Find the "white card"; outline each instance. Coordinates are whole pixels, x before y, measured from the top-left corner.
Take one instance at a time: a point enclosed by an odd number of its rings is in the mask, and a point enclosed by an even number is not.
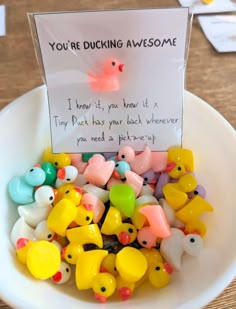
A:
[[[185,7],[192,7],[194,15],[195,14],[215,13],[225,12],[236,11],[236,1],[234,0],[215,0],[212,2],[208,4],[203,3],[202,0],[179,0],[180,4]]]
[[[6,9],[5,11],[5,5],[0,5],[0,36],[5,36],[6,34],[6,28],[5,13]]]
[[[185,76],[187,31],[189,22],[188,8],[178,8],[176,9],[157,9],[135,10],[71,12],[43,14],[33,14],[34,18],[43,61],[49,100],[52,146],[54,152],[108,152],[117,151],[121,145],[129,144],[137,151],[141,151],[146,144],[154,151],[163,151],[174,145],[181,145],[182,130],[183,97]],[[103,62],[112,57],[118,60],[114,64],[124,64],[123,72],[116,72],[109,75],[103,68]],[[89,82],[91,75],[94,83],[99,87],[104,84],[119,84],[119,90],[111,91],[95,91]]]
[[[236,52],[236,16],[230,15],[216,15],[214,16],[199,16],[199,21],[202,28],[206,36],[211,43],[218,52]]]

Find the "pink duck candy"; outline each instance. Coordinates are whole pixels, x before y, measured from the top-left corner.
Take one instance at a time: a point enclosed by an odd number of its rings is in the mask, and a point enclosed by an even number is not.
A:
[[[150,227],[148,226],[142,228],[138,231],[137,238],[137,239],[140,245],[143,247],[150,249],[156,246],[157,237],[154,235]]]
[[[118,77],[118,74],[123,71],[124,64],[120,63],[119,59],[113,58],[109,58],[104,61],[103,66],[103,71],[101,74],[97,74],[90,72],[88,72],[89,83],[93,91],[116,91],[120,89],[120,85]]]
[[[150,228],[153,234],[158,238],[166,238],[170,236],[171,234],[171,229],[165,214],[161,206],[159,205],[148,205],[139,209],[139,213],[140,211],[147,219],[150,226]]]
[[[150,169],[151,169],[155,172],[159,172],[165,169],[167,162],[168,153],[166,152],[152,152],[150,148],[147,146],[145,146],[144,151],[139,154],[136,155],[134,150],[132,147],[128,146],[122,146],[118,153],[118,160],[123,160],[128,162],[130,166],[132,171],[140,175],[146,172]]]
[[[79,202],[83,205],[92,205],[93,213],[93,223],[98,223],[102,217],[105,210],[105,207],[103,202],[94,195],[89,193],[84,193],[82,196],[81,202]]]
[[[120,183],[124,183],[129,185],[134,189],[136,198],[140,193],[142,189],[143,183],[143,178],[137,174],[131,171],[127,171],[129,170],[125,171],[125,176],[126,180],[123,182],[122,180],[112,177],[110,179],[107,184],[107,189],[110,190],[110,187],[114,184]]]
[[[84,178],[89,182],[94,185],[101,187],[105,186],[112,174],[115,166],[115,162],[113,161],[105,161],[105,159],[102,155],[98,154],[95,154],[89,159],[88,164],[84,172]]]
[[[83,174],[88,164],[87,162],[83,162],[82,159],[82,154],[78,154],[76,153],[74,154],[70,154],[71,160],[71,165],[75,166],[80,174]]]

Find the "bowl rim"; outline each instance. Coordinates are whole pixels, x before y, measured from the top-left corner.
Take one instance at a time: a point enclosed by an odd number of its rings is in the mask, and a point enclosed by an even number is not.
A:
[[[223,275],[213,284],[200,295],[182,305],[175,309],[199,309],[208,304],[212,301],[224,291],[227,286],[232,282],[236,275],[236,256],[235,258],[225,271]],[[44,94],[47,90],[46,86],[47,85],[43,84],[23,94],[15,99],[7,105],[2,109],[0,111],[0,119],[8,114],[13,109],[17,106],[23,104],[24,100],[21,99],[35,93]],[[185,90],[185,98],[187,96],[196,100],[212,113],[226,126],[236,143],[236,131],[230,123],[214,108],[202,99],[189,91]],[[2,300],[11,306],[15,308],[28,308],[24,300],[17,298],[13,291],[6,291],[2,285],[0,285],[0,296]],[[199,303],[196,305],[196,301]]]

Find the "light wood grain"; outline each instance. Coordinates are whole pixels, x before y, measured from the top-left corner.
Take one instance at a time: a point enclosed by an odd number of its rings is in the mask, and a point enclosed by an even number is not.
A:
[[[68,1],[62,0],[5,0],[3,4],[7,6],[7,36],[0,38],[0,109],[19,96],[43,83],[39,70],[35,55],[27,17],[27,12],[51,11],[60,11],[94,9],[133,8],[178,6],[177,0],[127,0],[123,1],[115,0],[99,0],[95,1],[89,0],[72,0]],[[218,54],[209,43],[203,35],[196,17],[194,17],[190,48],[186,76],[186,88],[193,93],[205,100],[217,110],[236,128],[236,53]],[[204,309],[231,309],[236,308],[236,278],[231,284],[221,295]],[[10,307],[0,300],[0,309],[9,309]]]

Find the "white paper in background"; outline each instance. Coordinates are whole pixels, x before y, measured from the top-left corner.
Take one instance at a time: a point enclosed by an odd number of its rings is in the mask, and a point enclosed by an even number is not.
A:
[[[236,16],[230,15],[215,15],[213,16],[199,16],[198,18],[203,31],[207,38],[218,52],[236,52]]]
[[[6,25],[5,14],[6,8],[5,10],[5,5],[0,5],[0,36],[5,36],[6,34]]]
[[[179,0],[180,4],[185,7],[189,7],[193,6],[193,13],[196,14],[214,13],[227,12],[236,11],[236,0],[215,0],[211,3],[209,4],[205,4],[200,0]]]
[[[49,102],[51,131],[53,152],[110,152],[117,151],[121,145],[128,144],[137,151],[141,151],[146,144],[154,151],[163,151],[174,145],[182,145],[182,123],[186,41],[188,22],[188,8],[178,8],[176,9],[157,9],[86,12],[73,12],[42,14],[34,14],[45,71]],[[114,57],[124,64],[124,70],[119,74],[120,90],[111,92],[96,92],[92,90],[88,82],[88,71],[97,74],[102,74],[102,64],[108,57]],[[95,41],[97,45],[92,49]],[[112,47],[111,42],[117,45]]]

